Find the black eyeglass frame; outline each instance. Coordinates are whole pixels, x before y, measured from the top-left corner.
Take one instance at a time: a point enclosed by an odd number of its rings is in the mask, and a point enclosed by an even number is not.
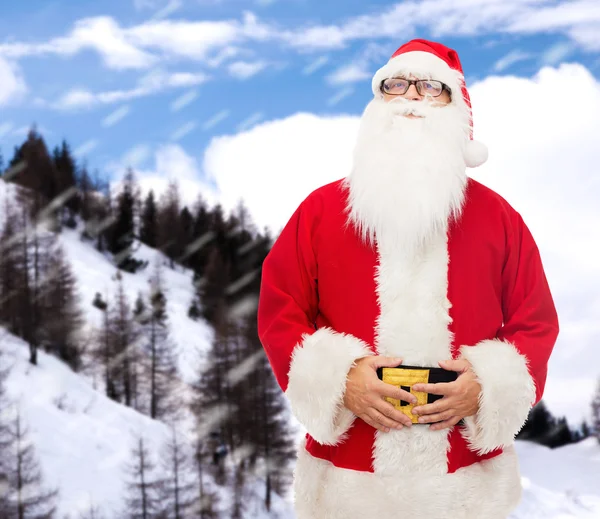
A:
[[[444,90],[447,91],[450,96],[452,96],[452,90],[446,84],[439,80],[425,79],[410,80],[402,77],[396,78],[387,78],[382,80],[380,84],[380,91],[385,94],[394,96],[399,95],[404,95],[410,88],[414,84],[417,91],[419,95],[423,95],[420,90],[418,83],[423,82],[428,82],[435,81],[441,84],[442,89],[438,95],[434,96],[429,93],[425,94],[435,98],[440,97]],[[394,94],[384,91],[384,82],[390,79],[399,79],[407,82],[407,87],[405,91],[401,93]]]

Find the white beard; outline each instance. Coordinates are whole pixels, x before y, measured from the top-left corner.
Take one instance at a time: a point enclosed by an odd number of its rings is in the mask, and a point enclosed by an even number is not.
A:
[[[407,253],[423,246],[433,235],[446,230],[450,217],[460,217],[467,178],[464,151],[468,133],[468,121],[452,103],[442,107],[431,106],[427,100],[415,102],[399,98],[389,102],[375,97],[367,106],[363,115],[354,154],[353,169],[344,182],[349,189],[348,209],[350,221],[355,225],[364,240],[392,247],[399,247]],[[404,117],[407,112],[424,116],[416,119]]]

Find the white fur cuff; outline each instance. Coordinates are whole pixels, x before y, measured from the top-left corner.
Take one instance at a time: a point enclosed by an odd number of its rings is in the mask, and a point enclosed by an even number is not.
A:
[[[302,341],[293,349],[289,375],[289,383],[285,393],[289,400],[295,416],[317,442],[327,445],[334,445],[344,440],[347,432],[357,416],[342,405],[346,386],[347,375],[355,360],[374,354],[367,344],[354,336],[336,332],[330,328],[322,328],[310,335],[305,334]]]
[[[473,450],[482,454],[513,444],[515,436],[523,426],[535,401],[536,387],[527,367],[527,359],[509,342],[494,339],[483,341],[474,346],[461,346],[461,356],[470,362],[481,386],[478,412],[473,416],[465,418],[466,429],[463,434]]]

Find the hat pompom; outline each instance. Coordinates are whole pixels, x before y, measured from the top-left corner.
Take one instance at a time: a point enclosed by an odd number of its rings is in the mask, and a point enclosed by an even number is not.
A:
[[[464,152],[464,157],[466,166],[470,168],[474,168],[479,166],[483,164],[487,161],[488,157],[488,149],[486,145],[481,142],[473,140],[469,140],[466,144]]]

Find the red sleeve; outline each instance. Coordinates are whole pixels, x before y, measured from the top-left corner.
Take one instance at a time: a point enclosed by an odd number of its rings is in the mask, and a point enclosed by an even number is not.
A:
[[[277,380],[284,392],[288,385],[288,374],[292,351],[300,341],[303,334],[312,334],[315,330],[315,323],[318,307],[316,260],[312,245],[312,236],[316,215],[309,213],[306,199],[295,212],[274,244],[263,264],[261,286],[258,309],[258,333]]]
[[[312,200],[308,198],[297,210],[283,230],[263,264],[263,268],[258,310],[258,333],[278,382],[289,400],[293,414],[317,442],[328,445],[334,445],[344,440],[356,416],[343,405],[348,373],[356,359],[373,354],[368,345],[352,335],[338,332],[329,327],[315,328],[318,306],[317,277],[318,269],[314,245],[314,237],[320,223],[321,200]]]
[[[502,296],[503,325],[494,339],[484,340],[475,345],[461,346],[461,355],[470,362],[481,386],[478,411],[474,416],[466,417],[464,435],[472,449],[482,454],[511,445],[516,435],[524,424],[533,405],[541,399],[545,385],[548,361],[558,336],[558,318],[537,246],[529,230],[518,213],[512,210],[506,234],[506,254],[502,274],[503,287]]]
[[[515,221],[510,238],[508,252],[503,272],[503,308],[504,324],[497,337],[513,344],[519,352],[527,358],[529,371],[536,384],[536,404],[541,399],[545,386],[548,362],[559,332],[558,318],[538,248],[531,233],[520,215],[515,212]]]

